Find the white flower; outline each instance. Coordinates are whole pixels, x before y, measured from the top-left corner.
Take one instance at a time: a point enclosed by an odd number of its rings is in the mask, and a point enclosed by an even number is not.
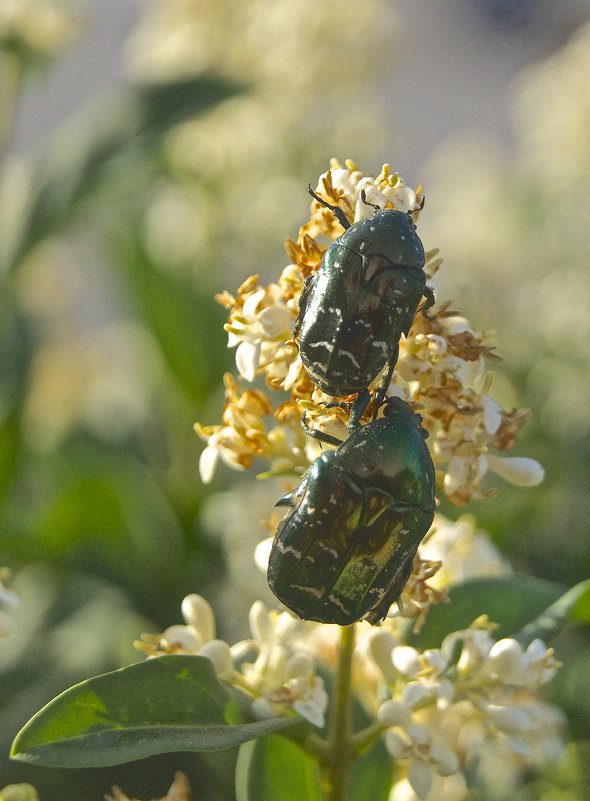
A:
[[[254,382],[260,365],[272,361],[278,351],[291,336],[290,327],[292,316],[290,308],[281,301],[279,285],[271,284],[265,288],[259,288],[246,296],[242,308],[230,316],[230,322],[225,326],[228,333],[228,347],[236,347],[236,366],[241,376],[249,382]]]
[[[445,777],[453,773],[458,769],[458,760],[453,751],[444,745],[432,739],[431,733],[427,727],[419,724],[410,724],[399,732],[387,731],[384,736],[384,741],[387,749],[396,760],[411,759],[408,771],[408,780],[417,795],[423,799],[427,796],[432,785],[434,772]]]
[[[304,624],[287,612],[268,611],[262,602],[256,601],[250,611],[250,626],[257,654],[255,662],[244,662],[240,667],[244,681],[243,686],[255,696],[251,706],[255,716],[262,718],[279,716],[292,709],[315,726],[323,727],[328,698],[322,680],[315,672],[315,661],[309,654],[295,650],[295,635]]]
[[[158,637],[145,634],[143,646],[152,657],[162,653],[187,654],[206,656],[212,662],[218,677],[230,680],[235,673],[229,645],[223,640],[216,639],[215,620],[212,608],[202,596],[195,594],[190,594],[184,598],[181,608],[186,625],[178,624],[170,626]]]

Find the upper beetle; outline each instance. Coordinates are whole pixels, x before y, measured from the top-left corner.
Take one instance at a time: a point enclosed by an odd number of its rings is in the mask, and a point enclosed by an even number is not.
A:
[[[342,209],[325,201],[308,187],[310,194],[319,202],[334,212],[346,232],[327,248],[318,271],[307,278],[301,294],[296,330],[302,362],[314,383],[327,394],[340,397],[364,391],[388,362],[390,367],[390,377],[397,358],[399,341],[402,333],[407,335],[422,297],[427,297],[426,308],[434,303],[433,293],[426,285],[424,248],[418,235],[410,212],[379,208],[368,218],[351,225]]]
[[[299,486],[276,504],[291,507],[278,526],[270,555],[267,575],[270,588],[283,603],[303,619],[346,625],[363,618],[373,623],[385,617],[391,604],[398,599],[410,575],[417,548],[432,523],[435,505],[435,472],[420,419],[400,398],[389,398],[384,409],[384,416],[357,428],[334,450],[326,450],[313,462]],[[319,434],[329,442],[340,442],[332,437]]]

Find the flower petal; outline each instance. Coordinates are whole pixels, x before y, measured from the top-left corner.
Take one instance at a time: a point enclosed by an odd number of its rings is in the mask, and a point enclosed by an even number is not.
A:
[[[432,785],[432,771],[429,763],[421,759],[414,759],[411,764],[408,773],[408,779],[412,787],[418,796],[423,799],[428,795]]]
[[[255,380],[260,359],[261,347],[261,342],[259,341],[253,344],[249,342],[243,342],[237,347],[235,358],[237,368],[240,374],[246,381],[251,382]]]
[[[544,468],[534,459],[523,457],[502,457],[488,453],[487,460],[489,469],[499,475],[507,481],[516,486],[530,487],[535,486],[543,481],[545,473]]]

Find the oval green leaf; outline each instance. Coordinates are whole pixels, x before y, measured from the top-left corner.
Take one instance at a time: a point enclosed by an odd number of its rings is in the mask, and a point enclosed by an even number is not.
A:
[[[449,589],[449,603],[436,605],[431,608],[426,621],[420,632],[407,635],[408,643],[421,648],[438,648],[445,636],[452,632],[467,628],[479,615],[486,614],[492,622],[498,624],[498,628],[494,630],[494,637],[499,638],[511,636],[535,619],[564,593],[564,586],[523,575],[511,574],[494,578],[474,578],[455,585]]]
[[[157,754],[181,751],[209,751],[237,746],[249,740],[293,724],[297,719],[276,719],[235,724],[236,700],[217,678],[210,659],[198,656],[168,655],[136,664],[81,682],[59,695],[36,714],[19,733],[13,745],[11,756],[18,760],[54,767],[98,767],[124,763]]]
[[[268,736],[241,745],[236,768],[236,797],[237,801],[312,801],[322,801],[319,767],[317,761],[290,740],[276,736]]]
[[[393,773],[393,765],[392,760],[380,738],[368,752],[361,755],[353,764],[350,777],[348,798],[358,801],[387,801],[390,795]]]
[[[534,638],[539,638],[547,642],[557,635],[567,622],[590,622],[590,579],[576,585],[567,591],[537,617],[521,629],[515,636],[524,645],[528,645]]]

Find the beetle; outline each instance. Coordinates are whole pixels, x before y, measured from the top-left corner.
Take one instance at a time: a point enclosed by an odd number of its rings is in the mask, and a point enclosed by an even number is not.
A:
[[[410,213],[373,206],[375,212],[368,218],[351,225],[343,210],[321,198],[308,185],[308,192],[320,203],[333,211],[345,231],[324,253],[319,270],[306,279],[301,293],[295,331],[298,336],[301,359],[312,381],[325,393],[337,397],[365,393],[364,406],[368,401],[367,388],[385,366],[389,363],[389,373],[383,382],[376,409],[383,400],[398,356],[401,333],[407,335],[422,297],[426,297],[425,310],[434,304],[432,289],[426,286],[424,249]],[[367,203],[363,189],[360,197]]]
[[[279,500],[276,505],[289,507],[289,511],[278,524],[269,559],[267,578],[271,590],[283,603],[300,617],[325,623],[350,624],[362,618],[374,624],[385,617],[391,604],[398,599],[411,573],[414,556],[433,519],[435,504],[435,472],[420,419],[401,398],[391,397],[384,404],[384,416],[356,428],[344,442],[328,436],[325,441],[340,443],[336,449],[324,451],[312,464],[297,488]]]

